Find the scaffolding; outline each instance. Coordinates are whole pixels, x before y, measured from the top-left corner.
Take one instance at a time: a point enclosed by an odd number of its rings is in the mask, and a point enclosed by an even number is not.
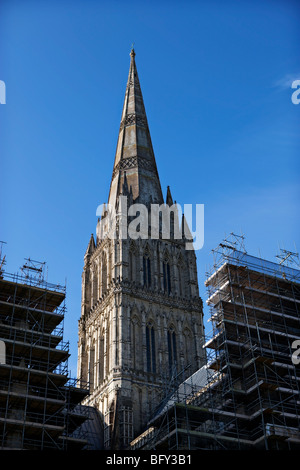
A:
[[[5,356],[0,365],[0,449],[24,449],[35,450],[84,448],[87,443],[86,437],[78,432],[80,426],[87,418],[79,408],[79,404],[88,393],[88,384],[78,386],[78,381],[68,377],[69,342],[63,341],[63,324],[66,307],[65,301],[66,287],[49,283],[44,280],[45,263],[41,263],[28,259],[22,270],[22,274],[10,274],[5,272],[1,262],[0,289],[0,342],[5,345]]]
[[[288,253],[284,253],[281,263],[274,263],[249,255],[244,248],[244,238],[232,234],[214,250],[214,264],[212,270],[207,274],[208,304],[211,310],[212,331],[206,339],[207,365],[181,384],[161,411],[154,416],[145,432],[131,443],[131,449],[212,449],[217,450],[244,449],[300,449],[300,371],[293,359],[293,346],[300,338],[300,271],[283,262]]]

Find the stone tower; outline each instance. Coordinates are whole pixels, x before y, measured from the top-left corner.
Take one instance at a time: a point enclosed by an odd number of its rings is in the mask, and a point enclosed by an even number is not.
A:
[[[84,265],[82,277],[82,306],[79,324],[78,359],[78,377],[89,381],[91,393],[89,403],[96,407],[100,414],[104,427],[103,448],[108,449],[126,448],[130,441],[141,432],[165,393],[184,369],[186,378],[206,362],[203,350],[203,321],[202,302],[199,296],[195,251],[185,249],[185,236],[176,236],[183,233],[182,220],[178,215],[169,187],[164,201],[157,169],[140,85],[135,62],[135,53],[132,48],[129,73],[108,200],[97,226],[96,240],[91,236],[84,258]],[[146,208],[150,215],[153,205],[170,209],[171,231],[167,238],[162,231],[162,218],[158,226],[158,236],[152,237],[150,231],[150,216],[139,236],[121,236],[120,200],[124,201],[128,216],[125,222],[125,229],[134,220],[129,208],[137,204]],[[115,210],[113,218],[108,208]],[[112,218],[115,225],[111,229]]]

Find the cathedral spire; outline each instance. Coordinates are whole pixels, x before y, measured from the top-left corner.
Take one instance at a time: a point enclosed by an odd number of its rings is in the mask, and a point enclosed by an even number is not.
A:
[[[92,233],[91,235],[88,246],[85,253],[85,259],[87,260],[92,255],[94,251],[96,246],[95,243],[94,236]]]
[[[171,193],[170,188],[171,187],[167,186],[167,190],[166,203],[167,204],[170,206],[174,205],[173,204],[173,201]]]
[[[120,126],[117,146],[108,202],[115,207],[118,196],[121,194],[124,182],[124,177],[125,171],[127,181],[125,184],[131,187],[134,201],[139,203],[148,204],[152,198],[152,202],[162,204],[163,198],[153,150],[149,128],[137,70],[136,66],[134,49],[132,48],[130,54],[131,59],[127,84]]]
[[[167,188],[165,205],[157,170],[144,104],[135,61],[135,52],[133,47],[130,54],[130,65],[109,196],[108,204],[102,206],[103,211],[97,225],[96,240],[91,236],[84,258],[82,281],[81,317],[79,321],[78,362],[78,378],[81,383],[89,383],[89,402],[100,425],[95,441],[96,448],[107,450],[129,449],[131,443],[146,427],[155,409],[160,405],[165,388],[166,380],[172,381],[173,375],[188,371],[191,375],[205,364],[203,317],[203,308],[198,289],[196,256],[192,250],[186,250],[179,230],[182,229],[188,243],[184,217],[173,199],[170,187]],[[146,206],[148,221],[143,207],[132,208],[132,202]],[[150,203],[163,205],[159,212]],[[127,208],[127,217],[123,217]]]

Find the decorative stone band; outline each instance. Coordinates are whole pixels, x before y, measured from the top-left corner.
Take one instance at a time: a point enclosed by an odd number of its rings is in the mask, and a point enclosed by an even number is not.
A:
[[[136,156],[131,157],[125,158],[120,160],[116,166],[115,166],[113,171],[112,178],[114,178],[116,174],[119,170],[127,170],[136,167],[143,168],[149,170],[154,170],[152,162],[142,157]]]
[[[134,79],[131,77],[130,77],[127,83],[127,88],[134,86],[136,89],[140,91],[141,89],[139,82],[136,78]]]
[[[126,117],[121,121],[120,127],[120,129],[121,131],[124,127],[136,124],[137,125],[143,127],[147,127],[147,121],[145,117],[144,116],[140,116],[134,113],[124,116]]]

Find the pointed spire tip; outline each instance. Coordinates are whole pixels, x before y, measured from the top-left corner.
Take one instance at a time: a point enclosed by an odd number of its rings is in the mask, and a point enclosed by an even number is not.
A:
[[[134,47],[134,43],[132,43],[130,55],[133,59],[134,58],[136,54],[135,53]]]

